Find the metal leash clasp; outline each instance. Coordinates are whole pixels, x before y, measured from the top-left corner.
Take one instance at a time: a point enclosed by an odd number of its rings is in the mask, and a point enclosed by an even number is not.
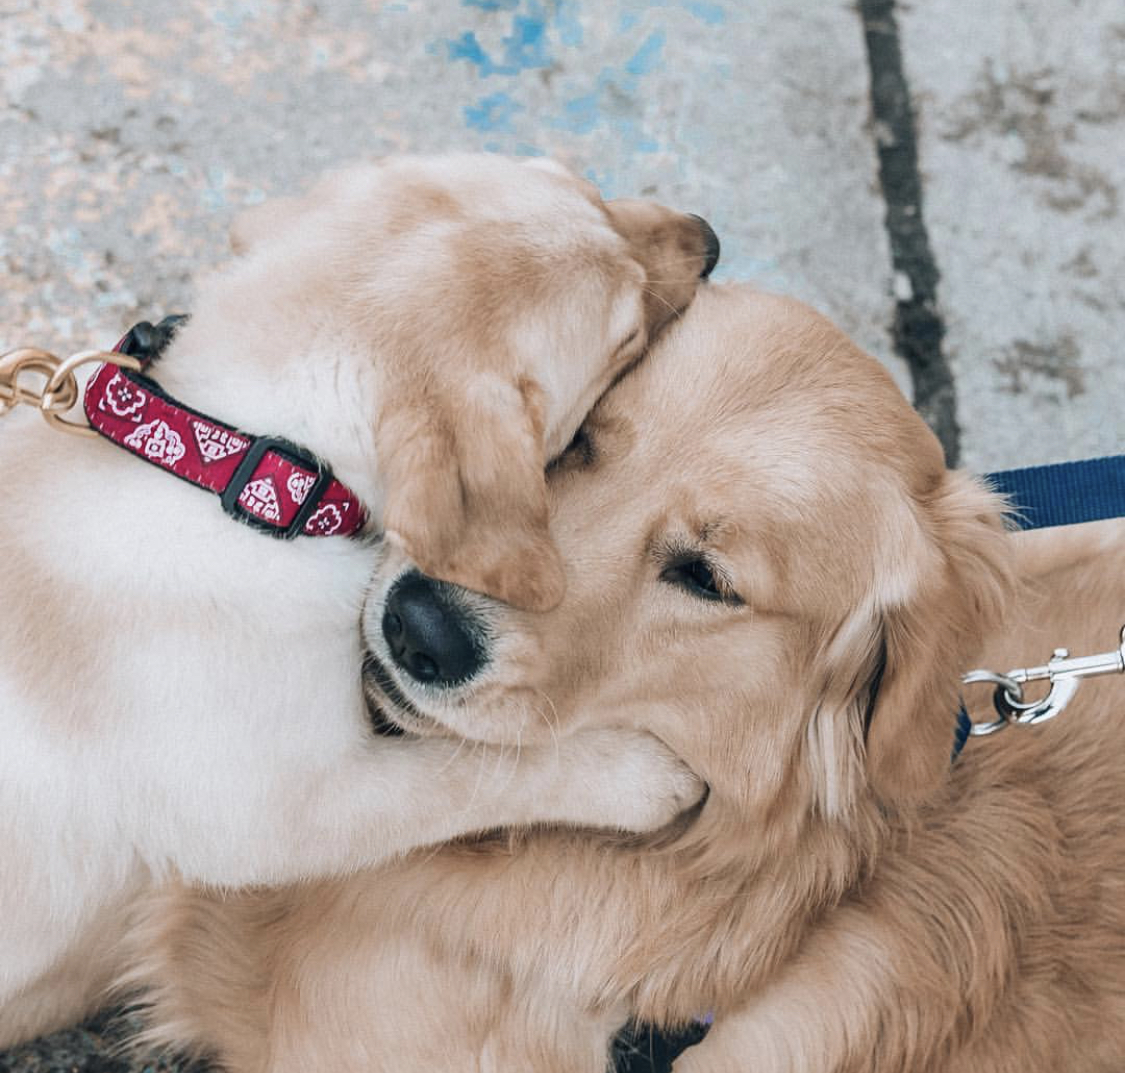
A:
[[[1082,679],[1114,673],[1125,673],[1125,625],[1121,631],[1119,647],[1113,651],[1091,656],[1071,658],[1067,649],[1056,649],[1046,665],[1011,670],[1004,674],[982,669],[971,671],[962,677],[963,684],[986,683],[994,685],[993,704],[999,716],[996,720],[973,724],[969,734],[976,736],[989,735],[1011,724],[1035,725],[1053,718],[1063,711],[1077,692]],[[1051,682],[1051,688],[1046,696],[1036,701],[1024,701],[1023,688],[1024,683],[1044,680]]]
[[[96,432],[84,424],[68,420],[64,417],[79,401],[79,388],[75,373],[82,365],[107,363],[139,372],[143,366],[136,358],[123,353],[94,350],[82,351],[64,359],[42,349],[26,347],[0,354],[0,418],[20,404],[36,407],[51,427],[79,435],[96,436]]]

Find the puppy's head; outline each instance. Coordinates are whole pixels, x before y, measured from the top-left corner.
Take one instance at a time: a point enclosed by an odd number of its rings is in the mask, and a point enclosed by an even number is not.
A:
[[[761,831],[780,829],[777,810],[834,821],[864,804],[907,809],[936,791],[949,771],[960,677],[1003,600],[1008,573],[1000,502],[962,474],[946,471],[939,445],[881,367],[821,318],[799,304],[737,288],[712,288],[595,410],[572,446],[549,472],[552,533],[567,569],[567,594],[560,606],[546,615],[525,615],[450,587],[403,579],[403,562],[388,555],[369,602],[364,625],[372,659],[372,691],[393,719],[416,730],[443,730],[496,742],[527,742],[578,726],[629,723],[658,735],[712,786],[705,812],[724,813]],[[427,638],[438,638],[447,655],[467,652],[455,673],[435,674],[423,658]],[[400,615],[403,591],[422,594],[426,607]]]
[[[255,266],[298,265],[284,315],[325,337],[359,397],[371,406],[370,464],[378,471],[386,535],[426,573],[530,611],[554,607],[564,595],[563,565],[550,537],[544,470],[548,461],[562,450],[598,396],[636,359],[661,326],[688,304],[718,257],[717,240],[705,222],[650,203],[603,202],[592,185],[553,163],[466,155],[434,158],[400,158],[335,174],[301,198],[267,204],[249,213],[235,228],[234,243]],[[336,459],[349,453],[344,443],[327,456],[343,471]]]

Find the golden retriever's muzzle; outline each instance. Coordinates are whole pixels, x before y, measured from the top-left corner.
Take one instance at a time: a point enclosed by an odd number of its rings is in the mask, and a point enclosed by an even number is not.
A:
[[[424,732],[433,728],[433,719],[418,709],[409,696],[416,688],[426,694],[445,693],[470,682],[489,662],[489,634],[483,621],[466,600],[464,589],[429,577],[414,569],[399,576],[389,589],[383,603],[381,619],[365,616],[364,628],[367,650],[363,670],[365,690],[377,729],[386,729],[387,722],[400,730]]]

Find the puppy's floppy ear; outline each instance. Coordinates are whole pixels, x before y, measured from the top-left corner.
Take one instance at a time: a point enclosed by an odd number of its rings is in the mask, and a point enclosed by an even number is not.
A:
[[[1000,621],[1012,584],[1009,541],[1003,526],[1003,501],[962,472],[945,472],[936,490],[920,505],[924,540],[931,550],[930,559],[907,586],[880,607],[881,660],[874,670],[868,696],[867,764],[870,783],[879,799],[895,808],[920,803],[938,787],[948,774],[960,697],[960,677],[968,668],[987,630]]]
[[[377,424],[376,445],[385,492],[384,523],[388,539],[399,541],[423,573],[493,597],[523,610],[547,611],[559,604],[566,590],[563,563],[550,537],[546,488],[543,413],[540,388],[527,380],[515,385],[464,387],[477,396],[455,400],[437,398],[432,390],[415,401],[394,400]]]

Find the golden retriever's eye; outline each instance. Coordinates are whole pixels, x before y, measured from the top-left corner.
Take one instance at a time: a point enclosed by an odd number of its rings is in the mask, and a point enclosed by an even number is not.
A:
[[[708,562],[702,558],[690,558],[673,564],[665,568],[661,575],[662,580],[682,588],[695,595],[705,599],[730,603],[742,603],[741,599],[725,585]]]
[[[571,441],[561,454],[549,464],[548,470],[565,465],[569,467],[581,468],[591,466],[595,459],[595,452],[593,443],[585,423],[577,431]]]

